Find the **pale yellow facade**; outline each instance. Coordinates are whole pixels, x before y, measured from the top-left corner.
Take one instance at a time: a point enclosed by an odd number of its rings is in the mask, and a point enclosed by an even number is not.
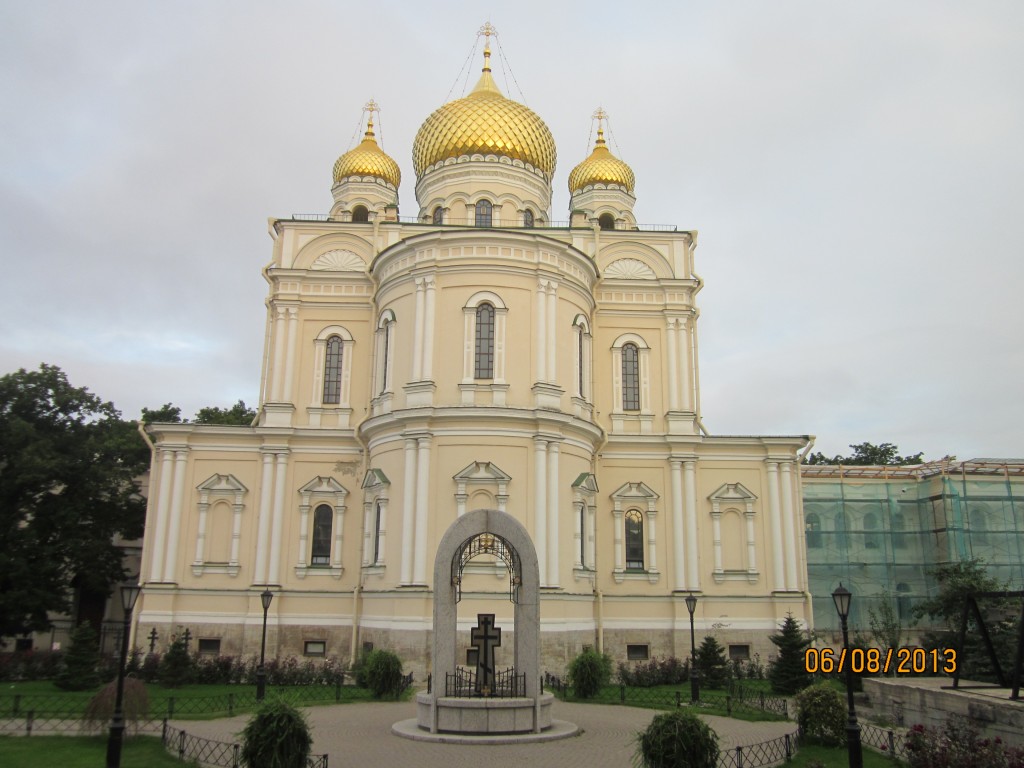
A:
[[[268,585],[275,596],[268,615],[268,654],[284,656],[319,650],[346,659],[366,642],[396,650],[419,678],[429,669],[434,554],[445,531],[460,514],[482,507],[507,511],[529,530],[540,561],[542,666],[555,673],[586,644],[626,660],[626,646],[646,646],[650,656],[689,654],[688,592],[700,596],[695,617],[698,636],[713,630],[722,642],[767,655],[769,635],[787,614],[810,621],[798,461],[808,437],[709,436],[700,409],[694,231],[636,226],[632,170],[600,145],[573,173],[571,226],[551,226],[550,205],[555,153],[553,140],[538,116],[500,95],[486,69],[474,93],[439,110],[426,121],[413,149],[417,167],[415,219],[398,217],[398,167],[368,137],[336,164],[331,212],[320,219],[271,219],[272,261],[263,271],[269,285],[259,415],[252,427],[153,425],[154,452],[136,638],[156,627],[163,643],[185,627],[226,654],[258,652],[263,618],[259,595]],[[495,612],[506,631],[513,631],[507,571],[499,563],[475,561],[464,584],[458,627],[466,631],[480,612]]]

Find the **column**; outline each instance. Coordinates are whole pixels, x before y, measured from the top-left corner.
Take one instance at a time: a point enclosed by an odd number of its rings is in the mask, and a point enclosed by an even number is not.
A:
[[[696,460],[685,460],[684,465],[684,476],[686,523],[688,547],[687,555],[688,577],[688,590],[700,590],[698,567],[698,527],[696,515],[697,500],[696,493],[696,479],[695,474]]]
[[[557,382],[556,370],[556,341],[558,328],[557,321],[557,284],[549,280],[547,287],[547,317],[546,330],[547,334],[546,353],[547,357],[546,370],[547,380],[553,383]]]
[[[281,549],[282,545],[281,536],[283,524],[283,515],[287,461],[287,453],[277,453],[276,458],[276,471],[274,500],[271,533],[268,545],[270,553],[269,562],[268,584],[281,584],[279,570]]]
[[[201,502],[197,505],[198,513],[198,527],[194,563],[202,563],[205,559],[205,547],[206,529],[208,514],[209,502]]]
[[[550,586],[559,586],[559,524],[560,520],[559,491],[559,458],[560,448],[557,442],[549,442],[547,454],[548,466],[547,489],[547,523],[548,529],[547,552],[548,565],[547,570],[548,582]]]
[[[416,286],[415,307],[415,319],[412,381],[422,381],[423,363],[423,334],[425,315],[424,278],[418,278],[414,281]]]
[[[679,410],[679,399],[678,394],[679,386],[678,367],[677,356],[678,358],[676,318],[667,318],[666,345],[668,354],[669,392],[669,410],[673,412]]]
[[[253,576],[253,584],[266,584],[267,538],[269,528],[272,491],[272,466],[275,454],[268,452],[262,452],[263,464],[260,489],[260,498],[255,565]]]
[[[314,372],[311,396],[309,405],[312,407],[318,407],[322,405],[323,389],[323,381],[326,347],[326,339],[318,339],[314,341]]]
[[[748,504],[748,508],[745,513],[747,546],[747,568],[748,572],[752,572],[757,571],[755,537],[754,513]]]
[[[306,554],[309,550],[307,548],[310,511],[310,503],[300,505],[299,510],[300,530],[298,546],[298,558],[297,562],[300,567],[307,565]]]
[[[671,500],[672,508],[673,558],[674,562],[673,569],[673,590],[678,591],[686,590],[686,581],[684,547],[684,532],[682,474],[682,461],[674,458],[670,462],[671,472],[671,487],[672,491]]]
[[[363,507],[364,516],[363,527],[363,557],[362,562],[363,566],[371,566],[375,564],[373,553],[373,520],[372,516],[373,504],[372,500],[364,500]]]
[[[689,337],[692,331],[692,324],[682,318],[678,318],[676,339],[678,347],[678,354],[680,385],[682,390],[681,407],[683,411],[691,412],[695,410],[693,399],[694,382],[692,376],[692,370]]]
[[[414,513],[416,498],[416,473],[417,441],[413,438],[405,438],[404,459],[405,464],[404,479],[404,492],[402,522],[402,550],[400,583],[404,585],[412,584],[413,559]],[[364,557],[369,558],[369,551]]]
[[[583,523],[583,519],[586,513],[585,505],[577,499],[573,505],[574,533],[574,568],[579,569],[583,567],[583,551],[585,532],[585,527]]]
[[[616,572],[621,573],[625,570],[624,565],[624,555],[623,546],[624,526],[623,522],[624,512],[619,508],[613,509],[614,531],[614,560],[615,564],[614,569]]]
[[[464,370],[462,383],[467,384],[473,383],[475,372],[475,311],[471,309],[469,310],[464,310]],[[468,404],[472,404],[472,399]]]
[[[187,450],[177,450],[175,454],[174,483],[172,492],[169,524],[167,534],[167,557],[164,567],[164,582],[173,582],[175,570],[177,565],[177,549],[180,537],[180,524],[184,499],[184,487],[187,457]]]
[[[277,306],[274,310],[274,337],[273,374],[270,401],[280,403],[283,383],[284,365],[285,329],[285,309]]]
[[[547,336],[546,321],[546,281],[542,279],[538,281],[536,299],[536,314],[535,318],[536,328],[536,378],[538,382],[547,380],[546,366],[547,356],[545,348]],[[543,577],[540,583],[544,583]]]
[[[170,493],[173,482],[173,453],[165,448],[160,450],[161,461],[159,494],[157,506],[157,512],[156,529],[153,533],[151,547],[152,560],[150,580],[157,582],[162,581],[163,575],[162,567],[166,534],[167,518],[169,513]]]
[[[535,542],[540,574],[540,585],[547,585],[547,514],[546,505],[547,501],[546,482],[547,473],[546,464],[547,443],[539,437],[534,437],[534,463],[535,475],[534,480]]]
[[[338,567],[342,567],[343,535],[344,529],[343,527],[345,506],[334,506],[335,516],[333,532],[334,534],[334,553],[332,559],[332,566]]]
[[[596,505],[587,504],[587,524],[585,528],[585,535],[587,539],[587,559],[588,567],[592,569],[596,569],[596,544],[595,540],[596,512]]]
[[[432,380],[432,362],[434,338],[434,330],[435,280],[432,276],[425,279],[425,301],[424,318],[421,344],[423,357],[421,379],[426,380]]]
[[[429,509],[428,499],[429,487],[430,437],[419,437],[418,444],[416,499],[415,538],[414,557],[414,572],[413,576],[415,584],[426,584],[427,536],[427,517]]]
[[[782,512],[786,569],[786,586],[789,591],[798,591],[798,549],[795,534],[793,496],[793,477],[791,472],[792,462],[781,462],[781,468]]]
[[[657,510],[649,509],[647,515],[648,555],[648,566],[647,570],[652,573],[657,572],[656,539],[656,528]]]
[[[784,591],[786,587],[784,573],[784,554],[782,538],[782,522],[780,518],[778,471],[778,463],[770,460],[767,464],[768,477],[769,525],[772,536],[773,585],[774,591]]]
[[[292,307],[287,309],[288,319],[288,340],[284,384],[283,398],[284,402],[292,403],[292,396],[293,384],[295,377],[295,372],[294,368],[297,342],[298,317],[298,312],[297,308]]]
[[[714,571],[717,573],[723,573],[721,532],[721,511],[716,509],[712,513],[713,558],[714,564]]]

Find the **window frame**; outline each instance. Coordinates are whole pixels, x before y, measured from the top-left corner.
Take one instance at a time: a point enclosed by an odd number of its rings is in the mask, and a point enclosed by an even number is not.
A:
[[[312,529],[309,567],[330,567],[331,561],[331,551],[333,540],[333,519],[336,511],[328,503],[319,503],[314,507],[312,517]],[[323,520],[322,512],[326,512],[326,526]]]
[[[352,215],[351,221],[354,223],[369,223],[369,208],[361,204],[353,206],[351,217]]]
[[[535,228],[535,218],[532,210],[528,208],[524,210],[523,217],[523,228]]]
[[[323,381],[323,389],[320,402],[324,405],[340,405],[342,380],[344,361],[344,341],[338,334],[333,334],[326,339]],[[336,359],[332,361],[332,356],[336,356]]]
[[[625,571],[641,572],[645,571],[646,559],[644,529],[644,514],[637,508],[633,507],[627,510],[623,515],[624,528],[623,535],[625,558]],[[635,527],[631,532],[630,525],[631,521]],[[639,559],[635,556],[639,552]]]
[[[622,345],[621,354],[621,369],[622,393],[621,408],[624,413],[640,412],[641,408],[640,383],[640,356],[639,347],[633,342],[628,342]]]
[[[484,228],[491,228],[493,225],[493,204],[488,198],[481,198],[476,203],[474,207],[475,217],[475,227]]]
[[[433,225],[439,226],[444,224],[444,208],[439,205],[433,209],[432,216],[431,220]]]
[[[477,305],[475,314],[474,333],[474,380],[494,380],[495,359],[496,311],[494,305],[487,301],[483,301]]]

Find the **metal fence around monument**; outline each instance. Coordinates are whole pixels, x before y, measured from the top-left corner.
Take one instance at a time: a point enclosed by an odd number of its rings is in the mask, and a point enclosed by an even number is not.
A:
[[[457,667],[454,673],[446,673],[445,695],[452,697],[477,697],[506,698],[521,697],[525,696],[525,673],[517,675],[512,667],[495,674],[493,688],[484,692],[477,689],[477,676],[475,671],[461,667]]]

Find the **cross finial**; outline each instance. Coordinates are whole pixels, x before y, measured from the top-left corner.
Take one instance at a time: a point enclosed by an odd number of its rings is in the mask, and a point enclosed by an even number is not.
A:
[[[596,142],[596,146],[605,146],[603,123],[608,119],[609,115],[603,108],[603,106],[599,106],[592,115],[592,119],[598,120],[598,133]]]
[[[485,24],[481,26],[478,32],[478,36],[483,35],[488,38],[492,35],[497,35],[497,30],[488,20]]]
[[[497,30],[488,20],[478,31],[478,36],[485,35],[484,60],[483,72],[491,72],[490,61],[491,50],[490,50],[489,39],[491,35],[497,35]]]
[[[369,137],[374,137],[373,129],[374,123],[374,112],[379,113],[381,109],[378,103],[372,98],[363,107],[364,112],[368,112],[368,118],[366,136]]]

